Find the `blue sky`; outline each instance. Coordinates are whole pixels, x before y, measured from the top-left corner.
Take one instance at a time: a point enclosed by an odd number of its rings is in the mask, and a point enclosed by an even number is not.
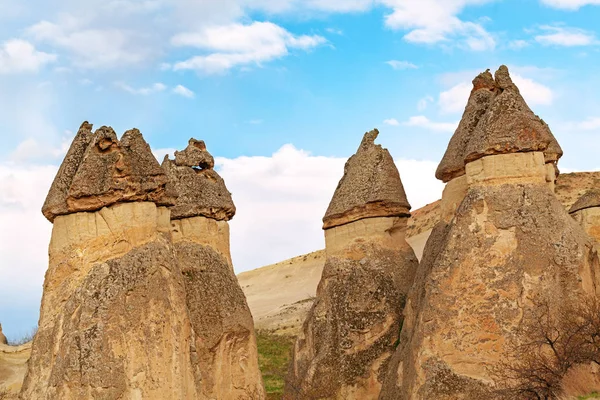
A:
[[[238,272],[318,249],[324,245],[319,222],[342,171],[344,160],[354,152],[364,132],[378,126],[381,132],[379,140],[396,159],[411,202],[417,208],[440,197],[441,186],[432,176],[464,108],[472,79],[478,72],[507,64],[531,108],[547,121],[566,153],[559,166],[566,171],[598,169],[597,155],[600,129],[600,77],[599,0],[91,0],[84,2],[72,0],[36,1],[0,0],[0,175],[0,321],[9,335],[17,335],[35,324],[47,258],[47,247],[51,226],[38,212],[64,152],[82,120],[114,127],[119,133],[137,126],[158,155],[184,147],[191,136],[205,140],[235,199],[239,212],[232,222],[232,254]]]

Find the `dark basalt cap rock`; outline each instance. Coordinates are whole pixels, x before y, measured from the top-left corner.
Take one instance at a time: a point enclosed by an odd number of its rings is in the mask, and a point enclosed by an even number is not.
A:
[[[574,213],[581,210],[589,208],[600,207],[600,189],[590,189],[581,197],[576,201],[569,211],[569,213]]]
[[[180,219],[198,216],[202,216],[218,220],[230,220],[235,215],[236,209],[230,193],[227,188],[224,181],[214,169],[214,159],[206,149],[204,142],[191,138],[185,151],[175,152],[175,160],[170,160],[167,154],[162,164],[162,167],[169,179],[169,186],[179,194],[175,203],[171,208],[171,219]]]
[[[547,124],[531,111],[511,78],[507,67],[503,65],[497,70],[493,79],[488,70],[474,78],[472,91],[460,123],[436,172],[436,178],[446,182],[465,174],[465,164],[488,155],[538,151],[544,152],[546,162],[557,162],[563,153]]]
[[[85,121],[73,142],[49,192],[42,210],[47,219],[53,221],[55,216],[84,211],[95,211],[110,205],[123,202],[150,201],[165,206],[174,205],[174,196],[166,188],[168,180],[139,130],[135,129],[126,132],[120,142],[112,128],[103,126],[92,135],[91,131],[92,125]]]
[[[376,217],[403,216],[410,216],[410,205],[406,197],[399,173],[388,150],[374,143],[380,131],[376,129],[366,133],[355,155],[351,156],[345,164],[344,175],[338,185],[323,219],[323,230],[345,224],[365,218]]]

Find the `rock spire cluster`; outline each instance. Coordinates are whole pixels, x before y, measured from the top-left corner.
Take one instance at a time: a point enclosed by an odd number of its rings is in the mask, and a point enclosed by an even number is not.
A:
[[[326,244],[326,261],[314,304],[308,315],[295,346],[285,389],[285,399],[377,399],[389,359],[394,351],[402,324],[402,310],[418,264],[415,254],[404,238],[410,207],[405,195],[399,173],[388,151],[374,143],[379,131],[375,130],[365,134],[357,152],[346,163],[344,173],[323,219]]]
[[[102,127],[93,133],[91,124],[83,122],[56,176],[43,207],[43,214],[53,223],[49,267],[46,275],[38,331],[35,337],[21,396],[28,399],[264,399],[262,381],[257,372],[257,356],[252,320],[233,274],[229,253],[228,230],[216,219],[231,218],[235,209],[223,182],[214,171],[195,171],[194,167],[212,169],[212,157],[194,141],[189,143],[194,147],[176,155],[182,166],[161,168],[139,131],[135,129],[126,132],[119,141],[111,127]],[[203,177],[193,181],[178,199],[177,188],[188,178],[185,170],[179,175],[179,167]],[[201,215],[217,217],[198,224],[189,221]],[[171,222],[171,209],[183,222],[179,225]],[[210,238],[195,247],[191,243],[196,237]],[[227,198],[217,201],[221,194]]]

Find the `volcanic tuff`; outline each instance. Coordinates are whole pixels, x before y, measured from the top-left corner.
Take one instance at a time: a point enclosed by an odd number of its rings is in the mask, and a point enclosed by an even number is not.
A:
[[[347,161],[344,173],[325,216],[326,261],[314,304],[309,313],[296,343],[285,386],[284,399],[377,399],[389,357],[393,352],[402,322],[401,312],[418,264],[413,251],[405,240],[406,226],[410,207],[404,193],[398,172],[388,151],[373,143],[379,132],[375,131],[366,133],[356,154]]]
[[[3,333],[2,330],[2,326],[0,323],[0,344],[2,344],[7,345],[8,343],[7,339]]]
[[[588,235],[600,243],[600,189],[594,188],[588,191],[576,201],[569,211],[572,216],[584,229]]]
[[[175,258],[170,239],[169,211],[162,204],[173,204],[173,198],[167,195],[167,178],[138,130],[127,131],[119,142],[111,128],[103,127],[92,134],[90,125],[86,121],[78,132],[50,190],[43,209],[45,216],[54,223],[49,250],[49,266],[45,279],[38,331],[35,337],[21,396],[27,399],[135,399],[196,398],[194,376],[191,364],[191,326],[187,311],[184,277]]]
[[[449,220],[442,220],[433,230],[424,251],[423,258],[405,307],[405,319],[398,348],[392,360],[380,399],[458,399],[493,398],[495,385],[503,386],[504,382],[495,382],[488,368],[496,365],[501,358],[508,357],[507,343],[517,338],[517,328],[528,320],[539,305],[547,301],[553,310],[565,303],[581,301],[583,295],[596,293],[600,276],[598,257],[591,241],[565,210],[548,185],[548,160],[554,172],[553,153],[558,158],[559,152],[545,154],[552,140],[546,125],[539,121],[522,101],[505,67],[500,67],[493,86],[486,73],[474,80],[474,92],[478,91],[478,82],[483,81],[501,92],[493,96],[461,148],[454,148],[454,153],[461,155],[465,168],[466,194],[459,207]],[[444,158],[439,170],[443,180],[446,176],[448,157]],[[468,105],[464,115],[468,120],[470,111]],[[456,135],[464,135],[459,126]]]
[[[244,295],[235,276],[230,256],[228,220],[235,215],[235,206],[222,178],[212,169],[214,165],[213,158],[206,149],[205,143],[191,138],[185,151],[176,152],[174,161],[165,158],[162,165],[169,179],[169,185],[173,186],[180,196],[171,208],[172,237],[176,256],[184,276],[187,304],[193,330],[193,356],[192,361],[198,393],[202,399],[264,399],[265,395],[258,365],[258,356],[253,320]]]
[[[387,149],[383,149],[380,145],[375,145],[374,141],[379,133],[376,129],[365,134],[358,151],[347,162],[344,169],[344,175],[338,185],[323,219],[323,230],[369,217],[410,216],[410,207],[397,169]]]

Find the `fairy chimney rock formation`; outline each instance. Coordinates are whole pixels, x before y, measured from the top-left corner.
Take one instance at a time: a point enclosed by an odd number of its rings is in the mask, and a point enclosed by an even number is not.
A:
[[[8,345],[8,342],[6,337],[3,333],[2,329],[2,325],[0,323],[0,344],[7,345]]]
[[[418,264],[415,254],[404,238],[410,209],[398,171],[389,152],[374,143],[378,130],[366,133],[358,150],[346,163],[343,176],[334,194],[323,220],[326,240],[326,261],[314,304],[309,313],[296,343],[286,382],[284,398],[297,400],[308,399],[377,399],[389,360],[394,351],[402,324],[402,310]]]
[[[580,198],[576,202],[571,208],[569,212],[574,219],[581,224],[587,234],[598,242],[600,242],[600,190],[597,189],[593,189],[588,191]]]
[[[592,242],[555,197],[548,179],[550,168],[553,176],[556,162],[561,152],[548,128],[525,104],[505,67],[500,67],[493,82],[488,71],[477,78],[461,127],[472,127],[468,134],[458,129],[438,170],[438,178],[448,181],[463,173],[466,181],[465,195],[452,219],[444,219],[434,228],[425,248],[422,260],[405,308],[405,318],[398,348],[392,360],[380,399],[465,399],[494,398],[494,390],[507,382],[496,381],[489,369],[509,355],[507,344],[518,338],[518,327],[525,323],[542,303],[549,301],[552,311],[564,303],[581,301],[583,296],[596,293],[599,283],[598,257]]]
[[[135,129],[126,132],[119,142],[111,127],[103,127],[92,133],[92,125],[85,121],[78,132],[52,185],[42,211],[53,224],[49,253],[49,267],[46,274],[38,330],[35,337],[21,396],[27,399],[173,399],[196,398],[196,388],[191,363],[191,326],[186,309],[185,284],[169,238],[170,222],[168,206],[174,204],[174,198],[167,187],[168,180],[139,131]]]
[[[507,66],[501,66],[493,77],[489,70],[478,75],[473,81],[473,88],[458,127],[450,141],[445,154],[436,171],[436,177],[447,184],[442,197],[442,219],[449,222],[467,191],[466,165],[487,156],[494,155],[530,152],[542,152],[544,156],[545,179],[553,191],[558,171],[556,165],[563,152],[546,123],[531,111],[510,77]]]
[[[176,255],[184,276],[188,308],[194,333],[193,349],[194,357],[192,361],[199,393],[203,399],[265,399],[265,394],[258,365],[258,354],[252,316],[233,270],[230,254],[228,221],[234,216],[236,210],[231,196],[219,174],[213,170],[214,162],[203,141],[190,139],[188,147],[183,151],[175,152],[175,161],[165,157],[162,166],[169,179],[169,184],[179,196],[171,209],[171,232]]]

